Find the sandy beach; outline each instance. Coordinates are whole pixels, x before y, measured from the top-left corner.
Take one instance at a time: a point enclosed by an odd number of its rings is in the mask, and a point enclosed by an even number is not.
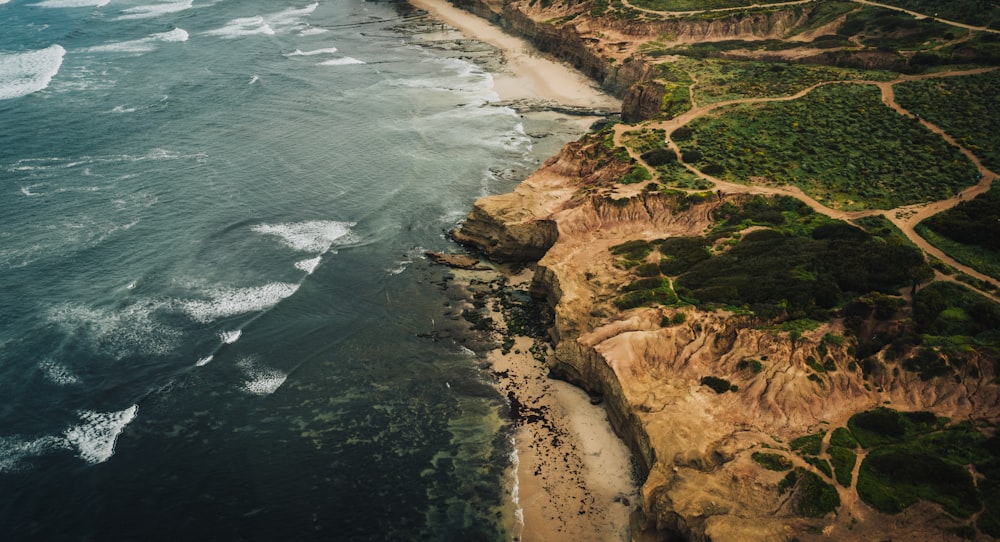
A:
[[[506,354],[499,348],[486,355],[501,392],[510,401],[516,426],[515,445],[516,455],[511,492],[516,507],[509,521],[513,539],[525,541],[602,541],[629,540],[629,517],[639,499],[629,450],[611,429],[603,406],[592,404],[586,392],[567,383],[548,378],[548,368],[530,352],[534,339],[516,336],[514,345]],[[620,111],[621,102],[601,91],[595,83],[567,65],[542,55],[524,40],[507,34],[483,19],[455,7],[444,0],[411,0],[411,4],[470,38],[495,46],[503,57],[503,71],[494,78],[494,89],[504,102],[550,103],[565,106]],[[505,272],[511,288],[527,291],[532,275],[531,269],[514,274]],[[490,272],[458,272],[459,281],[490,282]],[[503,315],[496,311],[492,315],[497,328],[504,329]],[[592,120],[581,119],[581,133]]]
[[[467,284],[473,297],[486,299],[497,335],[496,340],[511,336],[515,341],[506,353],[500,348],[487,352],[486,357],[500,393],[508,398],[515,429],[513,466],[510,475],[511,506],[505,521],[513,539],[526,542],[571,540],[601,542],[630,540],[630,515],[640,501],[630,453],[622,441],[614,434],[602,404],[594,405],[584,391],[570,384],[549,378],[547,365],[533,354],[545,346],[530,337],[511,335],[507,331],[495,280],[502,274],[507,280],[507,287],[517,291],[527,291],[533,273],[530,268],[514,273],[502,268],[498,270],[454,270],[457,285]]]
[[[530,100],[551,101],[561,105],[618,111],[621,105],[620,101],[602,92],[595,83],[568,65],[544,56],[525,40],[505,33],[501,29],[470,13],[455,7],[445,0],[410,0],[410,4],[426,11],[433,17],[458,30],[470,38],[492,45],[500,50],[505,60],[505,71],[494,79],[494,88],[503,101]]]

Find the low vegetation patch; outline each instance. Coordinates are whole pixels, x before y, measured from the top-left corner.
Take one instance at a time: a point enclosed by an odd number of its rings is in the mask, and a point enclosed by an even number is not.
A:
[[[787,0],[636,0],[630,3],[635,6],[640,8],[658,11],[695,11],[719,9],[745,7],[756,5],[761,5],[785,2]]]
[[[970,25],[985,26],[996,29],[1000,29],[1000,6],[979,0],[884,0],[882,3],[899,7],[929,16],[959,22]]]
[[[993,189],[971,200],[962,202],[950,209],[929,218],[921,223],[919,232],[931,242],[959,261],[993,277],[1000,279],[1000,188]]]
[[[727,109],[719,116],[698,118],[689,125],[693,137],[683,140],[675,138],[685,157],[690,156],[698,169],[718,168],[720,177],[732,182],[749,183],[753,178],[763,182],[794,185],[830,207],[847,210],[886,208],[945,199],[975,182],[977,171],[968,159],[942,139],[914,121],[896,113],[882,103],[878,89],[869,85],[833,84],[817,88],[801,99],[784,102],[736,106]]]
[[[784,471],[789,470],[793,467],[791,460],[780,454],[764,452],[755,452],[750,456],[754,461],[766,469],[774,471]]]
[[[718,394],[722,394],[728,391],[737,391],[733,385],[728,380],[713,376],[703,376],[700,381],[701,384],[710,388]]]
[[[996,107],[996,93],[1000,85],[1000,70],[985,73],[958,77],[944,77],[904,82],[893,86],[897,102],[909,111],[939,126],[982,160],[985,165],[996,172],[1000,166],[1000,113],[1000,108]]]
[[[753,61],[735,61],[708,59],[697,61],[686,59],[678,62],[686,69],[695,73],[698,83],[693,89],[696,103],[703,105],[737,99],[778,97],[792,95],[818,83],[829,81],[864,80],[891,80],[898,75],[888,71],[862,70],[815,65],[790,64]]]

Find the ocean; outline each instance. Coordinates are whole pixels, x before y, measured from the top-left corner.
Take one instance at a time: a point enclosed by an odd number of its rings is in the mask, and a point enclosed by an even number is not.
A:
[[[0,397],[0,540],[509,540],[511,431],[504,404],[477,356],[453,341],[426,338],[453,310],[443,293],[445,271],[425,260],[425,250],[455,250],[445,233],[460,223],[476,197],[509,190],[579,130],[579,121],[553,113],[523,114],[498,103],[492,85],[496,52],[442,29],[404,4],[350,0],[299,1],[0,0]]]

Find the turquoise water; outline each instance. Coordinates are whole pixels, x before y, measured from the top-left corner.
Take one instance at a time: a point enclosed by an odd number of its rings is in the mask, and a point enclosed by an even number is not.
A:
[[[493,540],[507,537],[499,512],[507,503],[509,436],[502,403],[472,354],[455,343],[418,338],[447,318],[440,274],[422,255],[424,250],[452,248],[443,233],[458,224],[476,197],[509,189],[567,136],[531,137],[526,132],[566,133],[567,120],[553,116],[523,119],[515,110],[493,104],[492,75],[463,57],[484,56],[476,45],[428,43],[427,22],[405,5],[347,0],[322,2],[69,0],[0,0],[0,395],[0,540]]]

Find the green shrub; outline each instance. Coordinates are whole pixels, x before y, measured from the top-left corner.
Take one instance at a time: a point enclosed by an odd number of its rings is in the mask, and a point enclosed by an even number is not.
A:
[[[817,433],[797,438],[791,441],[790,445],[792,450],[801,455],[811,455],[816,456],[820,453],[823,439],[825,435],[825,431],[821,431]]]
[[[629,172],[621,179],[621,184],[635,184],[650,180],[652,177],[648,169],[641,165],[636,164],[631,167]]]
[[[874,450],[865,458],[860,469],[857,490],[862,500],[884,513],[896,514],[922,498],[942,505],[947,513],[960,517],[969,517],[982,507],[970,474],[964,467],[947,462],[937,457],[916,451],[893,449]]]
[[[755,452],[750,456],[754,461],[766,469],[774,471],[783,471],[791,469],[793,465],[790,459],[780,454],[760,452]]]
[[[829,513],[834,512],[841,504],[839,494],[835,488],[821,479],[817,474],[807,471],[801,473],[796,493],[795,506],[799,514],[809,517],[822,517]]]
[[[842,427],[838,427],[832,433],[830,441],[830,446],[834,446],[852,450],[857,449],[858,443],[848,429]]]
[[[722,394],[730,390],[731,384],[728,380],[713,376],[705,376],[701,378],[700,384],[709,387],[718,394]]]
[[[836,477],[837,482],[844,487],[850,487],[852,480],[852,475],[857,459],[857,454],[849,449],[837,446],[829,446],[828,452]]]

